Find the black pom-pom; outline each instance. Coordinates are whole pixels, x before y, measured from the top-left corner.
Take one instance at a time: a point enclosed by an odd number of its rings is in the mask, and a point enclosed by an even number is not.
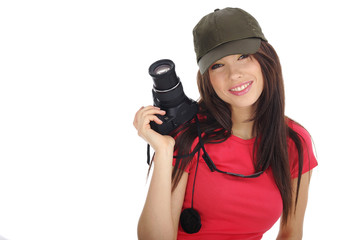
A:
[[[180,223],[182,228],[185,232],[190,234],[195,233],[197,233],[200,229],[202,225],[201,223],[201,219],[199,214],[195,209],[191,208],[188,208],[183,210],[180,216]]]

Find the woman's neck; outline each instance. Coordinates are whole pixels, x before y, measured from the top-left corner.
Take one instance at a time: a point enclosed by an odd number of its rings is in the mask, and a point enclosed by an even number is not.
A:
[[[248,108],[232,108],[231,119],[232,117],[232,134],[238,137],[246,140],[254,137],[253,126],[254,121],[249,121],[253,116],[253,112],[252,107]]]

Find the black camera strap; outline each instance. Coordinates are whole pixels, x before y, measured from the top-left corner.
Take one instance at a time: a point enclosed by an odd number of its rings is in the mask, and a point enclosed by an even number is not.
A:
[[[238,177],[247,178],[255,178],[259,176],[264,172],[263,170],[250,175],[246,175],[228,172],[226,171],[219,170],[211,159],[206,150],[205,149],[202,137],[202,135],[198,119],[196,118],[197,129],[199,140],[200,145],[204,153],[202,156],[202,157],[207,165],[211,171],[212,172],[216,171],[222,173]]]
[[[264,173],[265,169],[260,171],[253,174],[247,175],[240,174],[219,170],[211,159],[204,146],[204,143],[202,138],[202,134],[199,121],[197,115],[195,115],[195,118],[197,130],[199,141],[199,147],[195,149],[195,150],[188,154],[184,155],[173,156],[173,158],[177,159],[190,157],[195,155],[198,150],[203,149],[203,153],[202,157],[205,162],[209,168],[211,172],[218,171],[216,172],[222,173],[233,176],[245,178],[255,178],[259,176],[263,173]],[[150,146],[148,143],[147,148],[147,163],[149,166],[150,162]]]
[[[147,163],[149,166],[150,162],[150,146],[151,145],[147,144]]]

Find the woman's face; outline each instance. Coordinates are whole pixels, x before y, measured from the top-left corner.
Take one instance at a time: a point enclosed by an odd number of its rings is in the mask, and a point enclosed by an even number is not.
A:
[[[212,64],[208,71],[209,71],[210,80],[213,87],[218,96],[224,101],[231,105],[232,109],[237,108],[243,108],[252,107],[254,103],[258,100],[263,90],[263,77],[260,65],[256,59],[251,55],[243,55],[240,54],[234,55],[227,56],[219,60]]]

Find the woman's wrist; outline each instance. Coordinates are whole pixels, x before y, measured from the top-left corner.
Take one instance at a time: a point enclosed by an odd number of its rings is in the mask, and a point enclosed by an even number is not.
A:
[[[166,145],[168,146],[163,146],[156,149],[155,150],[155,155],[157,155],[161,157],[167,158],[171,158],[173,157],[174,147],[170,145]]]
[[[154,151],[157,152],[169,153],[173,153],[175,144],[175,140],[172,137],[168,136],[163,136],[165,137],[165,141],[162,141],[161,144],[158,145],[154,147]]]
[[[167,168],[171,167],[173,159],[173,157],[174,147],[171,145],[164,145],[166,146],[162,146],[157,149],[155,149],[154,164],[154,166],[158,166],[160,165],[166,168]]]

